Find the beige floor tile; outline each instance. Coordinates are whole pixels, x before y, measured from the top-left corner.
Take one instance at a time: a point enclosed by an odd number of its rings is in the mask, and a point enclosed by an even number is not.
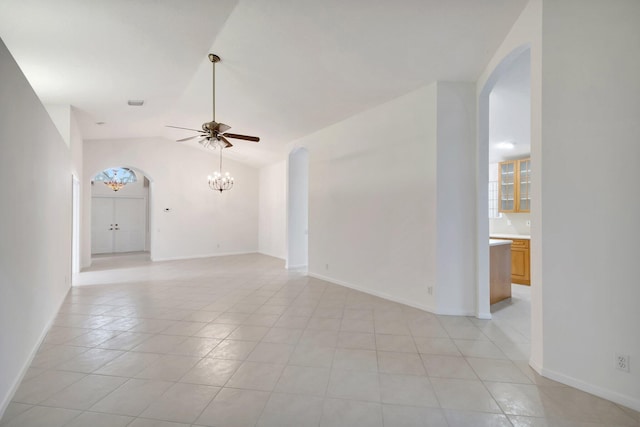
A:
[[[303,333],[299,341],[299,345],[307,345],[325,347],[335,347],[337,344],[338,335],[338,331],[326,330],[314,330],[306,329]]]
[[[162,355],[155,361],[136,375],[135,376],[136,378],[171,381],[177,381],[200,361],[200,358],[188,356],[172,355]]]
[[[161,332],[164,335],[171,335],[188,336],[192,336],[208,324],[205,322],[181,321],[178,321]]]
[[[507,357],[495,344],[490,341],[468,340],[461,340],[455,339],[454,342],[462,354],[466,357],[488,358],[499,359],[507,359]]]
[[[257,345],[252,352],[247,358],[248,361],[270,363],[284,365],[288,362],[290,356],[296,347],[290,344],[270,343],[260,342]]]
[[[284,366],[266,363],[253,362],[245,361],[236,371],[229,380],[225,386],[229,387],[255,390],[266,391],[272,391],[277,383]]]
[[[499,414],[490,414],[479,412],[452,410],[446,410],[444,411],[449,427],[511,427],[511,424],[509,420],[505,415]]]
[[[40,348],[33,360],[30,367],[45,369],[52,369],[84,352],[88,351],[88,348],[84,347],[71,346],[67,345],[51,345],[44,344]]]
[[[421,407],[439,407],[438,401],[428,378],[421,376],[388,374],[379,374],[381,397],[383,403]]]
[[[131,351],[163,354],[168,352],[186,340],[185,336],[173,335],[164,335],[158,334],[154,335],[132,349]]]
[[[153,401],[161,396],[173,383],[162,381],[143,380],[135,379],[131,379],[90,408],[91,411],[123,415],[132,416],[139,416]]]
[[[240,360],[245,360],[257,345],[257,342],[253,341],[222,340],[207,356],[208,357],[221,359]]]
[[[151,403],[141,415],[141,417],[176,422],[180,422],[189,424],[194,422],[200,414],[209,404],[220,389],[219,387],[214,387],[203,385],[177,383],[170,387],[162,396]]]
[[[332,370],[328,386],[327,393],[328,397],[378,402],[380,401],[380,385],[378,373],[363,372],[359,371],[352,371]]]
[[[194,334],[194,336],[207,338],[224,339],[228,337],[237,327],[237,325],[216,323],[210,323],[202,328]]]
[[[69,409],[35,406],[10,420],[7,424],[2,427],[63,427],[82,412]]]
[[[89,408],[94,404],[120,386],[126,381],[126,378],[96,375],[88,375],[53,395],[41,404],[48,406],[59,407],[71,409],[85,410]]]
[[[93,412],[85,412],[72,420],[70,424],[66,425],[66,427],[127,427],[134,419],[133,417]]]
[[[298,345],[290,357],[289,364],[292,365],[314,367],[331,367],[336,349],[333,347],[306,345],[297,344]]]
[[[143,342],[153,336],[150,334],[134,332],[122,332],[114,337],[103,342],[96,346],[105,349],[120,350],[130,350]]]
[[[261,391],[223,388],[205,409],[196,422],[197,425],[209,426],[242,427],[254,427],[256,424],[270,396],[270,393]]]
[[[465,358],[456,356],[424,355],[421,355],[427,373],[429,377],[451,378],[461,379],[476,380],[478,378],[474,371],[468,363]]]
[[[193,337],[189,337],[167,352],[170,354],[199,357],[205,357],[222,341],[220,340],[211,338]]]
[[[340,370],[351,370],[373,372],[378,372],[378,361],[376,352],[372,350],[350,349],[345,349],[339,348],[335,351],[332,368]]]
[[[378,368],[380,373],[398,374],[425,375],[426,372],[419,354],[415,353],[406,353],[396,352],[378,351]]]
[[[383,427],[382,408],[379,403],[340,399],[326,399],[324,403],[320,427]]]
[[[353,349],[372,350],[376,350],[376,342],[374,334],[353,332],[340,331],[338,335],[337,347],[340,348]]]
[[[532,384],[531,380],[510,360],[471,358],[467,358],[467,361],[471,366],[481,380],[485,381],[506,382],[513,383]]]
[[[33,405],[20,403],[16,402],[10,402],[5,410],[4,414],[0,420],[0,425],[3,425],[7,423],[12,419],[28,410],[33,407]]]
[[[215,386],[224,386],[242,363],[242,361],[207,358],[200,360],[200,361],[180,379],[180,382],[188,383],[201,384]]]
[[[320,396],[324,396],[326,392],[330,375],[330,369],[317,367],[287,366],[283,371],[275,388],[275,391],[296,394],[307,394]]]
[[[418,351],[422,354],[442,355],[449,356],[460,356],[462,355],[453,341],[449,338],[418,337],[414,335],[414,339]]]
[[[404,335],[375,334],[376,342],[376,346],[377,350],[381,351],[402,352],[417,353],[417,349],[413,337]]]
[[[384,425],[392,427],[447,427],[449,426],[441,409],[433,408],[416,407],[392,405],[388,404],[382,404]]]
[[[297,344],[303,332],[303,329],[281,328],[274,327],[270,329],[268,333],[263,337],[262,342],[267,342],[287,344],[291,344],[293,345]]]
[[[259,341],[266,335],[270,328],[263,326],[259,326],[239,325],[227,338],[231,340],[252,341]]]
[[[127,427],[189,427],[189,424],[180,423],[165,421],[151,419],[141,418],[137,418]]]
[[[102,367],[107,363],[123,354],[123,351],[102,349],[90,349],[67,361],[57,366],[57,370],[63,370],[86,373],[90,373]]]
[[[491,395],[487,390],[482,382],[477,381],[443,378],[431,378],[432,385],[442,408],[495,413],[502,413],[501,409]]]
[[[33,404],[37,404],[45,400],[54,394],[85,377],[85,374],[81,373],[61,371],[45,371],[39,375],[21,383],[12,400],[19,403]]]
[[[159,359],[160,355],[149,353],[125,352],[125,353],[112,360],[94,372],[94,373],[102,375],[112,375],[126,377],[133,377],[147,367]]]
[[[269,399],[257,423],[257,427],[318,427],[321,418],[324,399],[314,396],[277,393],[273,393]]]

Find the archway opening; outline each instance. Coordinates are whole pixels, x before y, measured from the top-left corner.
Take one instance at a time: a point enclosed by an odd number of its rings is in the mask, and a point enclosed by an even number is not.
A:
[[[150,213],[151,181],[141,170],[126,166],[108,168],[91,175],[91,257],[125,253],[147,253],[151,252]]]
[[[511,226],[511,219],[502,216],[498,207],[499,190],[496,181],[491,192],[492,182],[497,180],[497,163],[500,159],[525,157],[530,151],[531,117],[530,78],[531,73],[530,44],[525,44],[513,50],[499,63],[488,78],[479,95],[478,102],[478,117],[477,186],[476,190],[477,226],[477,317],[487,319],[492,318],[490,300],[490,250],[487,243],[494,228],[498,225],[497,220]],[[526,94],[521,92],[522,99],[516,107],[513,103],[516,96],[512,93],[505,97],[506,90],[499,97],[495,91],[496,87],[506,88],[517,80],[520,86],[517,90],[526,90]],[[513,142],[518,149],[511,154],[501,154],[495,150],[499,142],[506,146]],[[518,114],[517,120],[505,117],[506,112]],[[517,72],[521,72],[526,70],[526,76],[516,76]],[[523,220],[523,227],[528,227],[531,221]],[[526,87],[521,87],[524,80],[528,81]],[[496,108],[500,101],[503,104]],[[524,228],[519,231],[524,234]]]

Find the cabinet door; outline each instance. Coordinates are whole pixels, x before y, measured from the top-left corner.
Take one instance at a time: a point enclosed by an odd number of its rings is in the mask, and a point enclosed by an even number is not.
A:
[[[516,161],[509,161],[499,163],[499,211],[507,213],[516,212]]]
[[[527,285],[530,285],[530,271],[529,248],[525,247],[515,247],[512,244],[511,250],[512,272],[511,270],[512,278],[511,277],[512,283]]]
[[[518,161],[518,192],[517,190],[518,198],[517,212],[530,212],[531,196],[530,197],[531,175],[531,160],[528,159]]]

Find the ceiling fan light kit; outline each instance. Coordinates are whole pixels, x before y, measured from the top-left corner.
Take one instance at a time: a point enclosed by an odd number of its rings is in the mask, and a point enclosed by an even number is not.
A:
[[[210,52],[207,56],[212,64],[212,80],[213,84],[212,97],[212,121],[203,123],[202,130],[173,126],[166,126],[173,128],[194,131],[200,134],[177,140],[177,142],[183,142],[198,138],[202,138],[197,142],[206,148],[213,149],[220,148],[220,171],[213,174],[208,177],[209,188],[221,192],[233,188],[233,179],[228,173],[222,174],[222,149],[229,148],[233,146],[227,138],[237,139],[254,142],[259,142],[259,137],[236,134],[230,133],[226,133],[231,127],[223,123],[219,123],[215,121],[215,64],[221,61],[220,57]]]

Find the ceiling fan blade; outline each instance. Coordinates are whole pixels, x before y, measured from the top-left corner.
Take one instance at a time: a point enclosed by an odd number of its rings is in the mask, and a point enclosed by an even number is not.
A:
[[[225,133],[224,136],[230,138],[245,140],[255,142],[259,142],[260,138],[258,137],[242,135],[239,134]]]
[[[222,133],[226,132],[227,130],[231,129],[231,126],[227,125],[223,123],[218,123],[217,130]]]
[[[193,139],[200,137],[197,135],[195,136],[193,136],[177,140],[176,142],[183,142]]]
[[[219,135],[220,140],[225,144],[225,148],[229,148],[233,146],[223,135]]]
[[[203,132],[203,130],[201,129],[196,129],[173,126],[167,125],[164,127],[174,128],[178,129],[189,130],[199,132]]]

